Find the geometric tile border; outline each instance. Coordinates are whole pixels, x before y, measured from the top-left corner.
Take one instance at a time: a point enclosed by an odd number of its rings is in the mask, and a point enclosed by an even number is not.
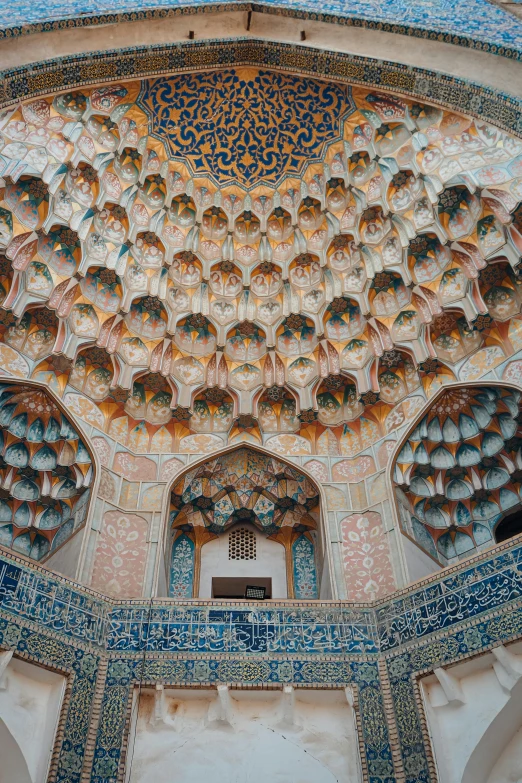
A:
[[[375,604],[351,604],[344,602],[277,603],[264,606],[231,603],[226,607],[203,601],[113,601],[57,576],[2,549],[0,553],[0,648],[14,650],[22,657],[66,674],[68,683],[49,780],[73,783],[120,783],[123,779],[133,686],[160,683],[205,688],[222,682],[235,686],[273,688],[289,682],[299,687],[340,688],[351,684],[355,693],[365,783],[435,783],[436,779],[417,683],[418,676],[522,637],[522,544],[518,538]]]
[[[371,29],[425,39],[442,41],[467,48],[477,49],[513,59],[520,59],[522,54],[520,42],[519,21],[503,9],[487,8],[486,4],[480,4],[482,10],[489,10],[490,19],[478,18],[473,4],[468,8],[460,8],[466,33],[462,34],[458,27],[447,22],[442,23],[435,17],[438,9],[434,9],[435,20],[432,27],[425,14],[420,13],[418,20],[413,19],[409,24],[404,22],[404,6],[390,2],[384,12],[371,9],[376,18],[369,19],[357,14],[357,3],[344,13],[339,10],[339,4],[332,4],[329,11],[327,3],[322,5],[323,11],[319,13],[306,7],[306,2],[300,10],[295,2],[290,8],[270,2],[266,3],[251,3],[242,1],[214,3],[203,0],[194,0],[190,3],[172,8],[153,8],[101,13],[87,13],[79,8],[75,15],[70,14],[72,9],[64,4],[70,15],[66,18],[58,18],[26,24],[13,24],[12,15],[5,17],[4,27],[0,31],[0,38],[11,38],[64,29],[98,26],[117,23],[170,18],[188,15],[232,11],[250,11],[328,23],[343,26]],[[512,31],[499,31],[499,19],[505,23],[512,19]],[[54,14],[60,15],[59,3]],[[164,4],[159,0],[158,6]]]
[[[164,74],[243,65],[252,65],[336,80],[402,94],[427,101],[491,123],[518,136],[522,136],[522,100],[478,84],[424,69],[340,53],[317,50],[295,45],[248,39],[232,39],[215,41],[178,43],[169,45],[142,47],[66,57],[0,72],[0,108],[41,95],[78,88],[83,85]]]

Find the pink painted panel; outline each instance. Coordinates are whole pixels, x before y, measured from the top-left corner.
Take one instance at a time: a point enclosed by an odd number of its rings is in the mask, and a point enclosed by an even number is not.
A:
[[[378,462],[380,468],[387,467],[391,454],[396,446],[396,440],[386,440],[379,446],[377,454]]]
[[[357,482],[376,471],[374,459],[370,456],[365,455],[354,459],[343,460],[334,464],[332,468],[332,480],[340,482]]]
[[[520,385],[522,381],[522,361],[519,360],[509,363],[504,371],[503,375],[503,379],[514,384]]]
[[[178,459],[174,458],[162,464],[160,475],[160,481],[169,481],[176,475],[182,471],[185,467],[184,463]]]
[[[325,482],[328,481],[328,470],[326,466],[321,462],[317,460],[311,460],[306,462],[304,466],[314,478],[321,482]]]
[[[156,463],[152,460],[146,457],[135,456],[126,452],[118,452],[115,457],[113,470],[123,476],[130,481],[153,481],[156,477]]]
[[[100,437],[92,437],[92,443],[93,447],[99,458],[101,463],[105,467],[109,467],[110,459],[110,455],[111,451],[109,443],[104,438]]]
[[[380,514],[372,511],[365,514],[354,514],[346,518],[341,522],[342,550],[344,573],[349,600],[362,601],[374,600],[386,596],[396,589],[391,562],[389,547],[382,524]]]
[[[110,511],[105,514],[102,529],[96,550],[91,586],[100,592],[121,598],[136,598],[142,595],[147,553],[147,521],[138,515],[117,511]]]

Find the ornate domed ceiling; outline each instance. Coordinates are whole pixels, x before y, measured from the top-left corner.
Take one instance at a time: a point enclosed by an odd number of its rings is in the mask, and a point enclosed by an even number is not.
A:
[[[356,454],[415,412],[404,402],[416,390],[429,395],[447,381],[472,380],[521,348],[519,261],[522,245],[522,142],[487,124],[396,96],[251,67],[109,85],[39,99],[4,111],[0,121],[2,176],[0,226],[2,306],[0,355],[2,367],[15,376],[48,383],[74,413],[135,451],[198,452],[246,439],[285,453]]]
[[[68,540],[85,522],[93,474],[92,460],[77,430],[46,392],[34,386],[4,383],[0,384],[0,528],[0,543],[34,559],[40,560]]]
[[[519,423],[521,394],[518,390],[476,386],[469,389],[462,388],[445,390],[411,433],[397,457],[395,469],[395,480],[411,505],[411,516],[406,505],[402,503],[404,529],[427,551],[445,564],[483,545],[492,545],[494,528],[506,511],[519,505],[522,497],[522,431]]]
[[[168,159],[186,162],[192,175],[206,175],[220,188],[234,183],[248,190],[264,184],[275,187],[288,177],[301,175],[306,167],[323,159],[327,147],[342,140],[345,121],[355,109],[349,86],[345,85],[250,68],[236,68],[204,74],[185,74],[144,81],[136,104],[148,114],[150,134],[163,143]]]

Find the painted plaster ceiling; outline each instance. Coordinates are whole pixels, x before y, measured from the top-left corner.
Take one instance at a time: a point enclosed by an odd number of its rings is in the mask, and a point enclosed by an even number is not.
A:
[[[177,529],[205,528],[213,533],[219,533],[237,522],[250,522],[266,533],[273,534],[283,529],[294,529],[299,533],[316,527],[316,519],[309,513],[316,511],[319,504],[319,494],[316,486],[298,470],[276,459],[248,448],[242,448],[206,462],[188,473],[173,487],[171,495],[171,520]]]
[[[522,496],[522,429],[519,422],[521,391],[494,387],[475,387],[444,390],[411,433],[396,459],[394,481],[405,495],[412,513],[403,516],[403,523],[408,533],[433,556],[446,564],[484,545],[491,545],[495,526],[506,512],[520,504]]]
[[[170,534],[169,591],[175,598],[191,598],[197,588],[201,547],[227,530],[231,531],[229,539],[229,559],[250,559],[249,540],[255,548],[255,534],[243,526],[253,525],[271,540],[282,545],[286,549],[287,582],[289,597],[312,599],[318,598],[315,547],[320,544],[316,537],[319,515],[319,488],[297,468],[268,454],[259,452],[249,447],[240,447],[201,464],[176,481],[171,490],[169,514]]]
[[[0,356],[3,368],[14,376],[48,383],[73,413],[137,452],[204,452],[229,442],[261,442],[287,454],[318,453],[355,455],[413,414],[403,406],[416,390],[429,395],[446,382],[472,377],[479,367],[494,366],[522,347],[520,269],[522,238],[522,142],[484,123],[395,96],[250,67],[97,87],[43,98],[4,111],[0,120],[0,285]]]
[[[85,521],[89,496],[89,488],[93,480],[92,459],[73,423],[63,414],[54,401],[44,390],[31,386],[2,382],[0,389],[0,543],[34,559],[39,560],[56,549],[75,533]]]

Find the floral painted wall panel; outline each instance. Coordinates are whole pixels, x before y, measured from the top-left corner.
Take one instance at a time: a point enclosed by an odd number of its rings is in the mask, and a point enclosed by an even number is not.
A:
[[[113,470],[123,476],[128,480],[133,481],[150,481],[156,479],[156,465],[153,460],[143,457],[138,457],[126,452],[120,452],[115,455],[113,466]]]
[[[146,566],[148,522],[137,514],[128,514],[117,511],[110,511],[105,514],[103,526],[95,554],[91,587],[105,593],[118,597],[132,598],[141,596]]]
[[[370,456],[365,455],[351,460],[343,460],[335,463],[332,469],[332,480],[340,482],[355,482],[359,481],[375,472],[376,469],[374,459]]]
[[[117,500],[117,495],[116,484],[114,478],[109,471],[102,469],[99,486],[98,487],[98,496],[111,503],[115,503]]]
[[[94,437],[91,439],[91,443],[100,460],[101,464],[105,467],[109,467],[110,463],[111,447],[109,443],[105,438],[99,437]]]
[[[325,482],[328,481],[328,466],[316,460],[311,460],[306,462],[304,466],[314,478],[321,482]]]
[[[392,569],[390,552],[381,520],[380,514],[372,511],[365,514],[354,514],[346,518],[341,522],[342,552],[345,580],[349,599],[366,601],[380,598],[393,592],[396,588]]]
[[[301,535],[292,545],[294,588],[294,597],[300,599],[316,599],[318,595],[317,577],[315,559],[314,545],[305,535]]]
[[[174,541],[172,549],[172,553],[170,573],[170,588],[169,592],[171,597],[181,599],[192,598],[193,594],[194,562],[194,542],[187,536],[183,534]]]
[[[160,475],[160,481],[168,481],[172,480],[177,473],[181,472],[185,466],[183,462],[177,458],[173,458],[164,463],[161,468]]]

